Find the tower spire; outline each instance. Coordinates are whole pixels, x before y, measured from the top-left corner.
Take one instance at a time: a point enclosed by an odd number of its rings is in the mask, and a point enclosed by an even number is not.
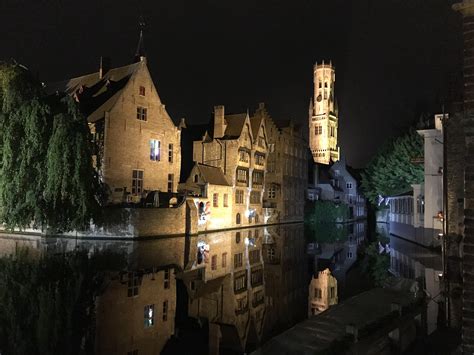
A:
[[[134,62],[138,62],[144,60],[146,56],[145,54],[144,43],[144,37],[143,33],[146,25],[142,15],[139,19],[139,24],[140,32],[139,39],[136,51],[135,56]]]

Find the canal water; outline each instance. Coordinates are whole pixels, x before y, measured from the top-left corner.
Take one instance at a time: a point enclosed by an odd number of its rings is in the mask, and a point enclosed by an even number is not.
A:
[[[142,354],[235,354],[250,353],[271,338],[305,319],[312,313],[310,283],[319,271],[329,269],[337,281],[337,294],[338,302],[374,286],[367,270],[364,251],[368,244],[366,222],[361,222],[341,225],[321,225],[306,229],[302,223],[243,229],[205,234],[184,238],[166,238],[143,241],[80,240],[59,238],[13,238],[5,236],[0,238],[0,252],[2,256],[12,255],[38,263],[44,259],[41,269],[53,270],[50,281],[46,272],[30,287],[49,291],[47,300],[41,299],[44,307],[54,308],[47,313],[55,315],[49,322],[42,319],[43,309],[31,309],[39,315],[29,322],[35,322],[37,330],[34,334],[23,329],[20,321],[16,327],[17,339],[32,337],[28,344],[33,348],[44,332],[49,340],[45,347],[52,346],[55,340],[60,344],[61,329],[71,329],[81,333],[68,343],[56,346],[73,347],[70,352],[135,355]],[[387,256],[390,274],[418,280],[433,300],[428,306],[428,332],[437,328],[440,262],[438,255],[399,239],[389,236],[383,226],[379,226],[381,254]],[[30,300],[13,286],[8,294],[0,293],[0,297],[11,299],[2,302],[28,308],[38,300],[36,291],[29,295]],[[6,355],[11,347],[7,325],[0,329],[0,352]],[[77,302],[64,302],[63,288],[74,289]],[[94,260],[94,268],[90,263],[73,259],[77,254],[88,260]],[[14,269],[3,262],[1,271],[7,273]],[[7,276],[1,276],[0,282],[8,283]],[[81,272],[82,265],[87,265],[88,272]],[[51,269],[43,264],[49,262],[54,265]],[[20,287],[30,282],[27,276]]]

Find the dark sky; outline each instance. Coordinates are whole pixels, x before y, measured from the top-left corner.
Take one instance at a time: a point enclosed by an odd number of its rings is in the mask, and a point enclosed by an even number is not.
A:
[[[440,111],[439,103],[459,74],[461,63],[461,33],[460,18],[449,8],[453,1],[441,0],[235,0],[160,0],[140,1],[104,0],[46,1],[0,0],[0,59],[14,58],[39,74],[42,81],[55,81],[97,70],[100,55],[111,56],[114,67],[127,64],[133,56],[138,39],[138,18],[142,12],[147,24],[145,43],[148,62],[159,93],[174,121],[184,116],[190,122],[207,122],[215,105],[223,103],[230,114],[255,109],[257,102],[265,102],[270,113],[276,119],[292,118],[306,125],[309,100],[312,94],[312,66],[317,61],[331,59],[336,66],[336,94],[340,108],[340,144],[349,164],[359,167],[365,164],[383,141],[399,133],[423,111]]]

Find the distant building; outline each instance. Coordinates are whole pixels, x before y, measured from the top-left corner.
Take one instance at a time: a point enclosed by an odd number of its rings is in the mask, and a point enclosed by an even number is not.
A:
[[[335,68],[331,62],[327,64],[323,63],[314,65],[314,97],[310,100],[309,117],[309,143],[314,162],[321,164],[329,164],[330,162],[339,160],[338,133],[338,111],[337,102],[335,96]]]
[[[355,172],[350,172],[344,158],[329,166],[322,164],[313,164],[313,172],[309,186],[307,198],[311,201],[318,200],[322,200],[338,202],[346,204],[349,208],[349,219],[354,219],[366,217],[366,200],[360,190],[359,184],[355,176]]]
[[[318,314],[326,310],[330,307],[338,303],[337,282],[336,278],[331,275],[331,271],[328,269],[319,272],[317,276],[313,276],[309,286],[309,316]]]
[[[265,178],[265,193],[263,197],[263,206],[266,212],[265,217],[265,222],[272,223],[286,221],[302,221],[304,217],[304,208],[305,196],[307,185],[307,143],[301,126],[296,124],[292,120],[282,121],[276,121],[272,119],[265,108],[262,102],[253,117],[259,117],[264,118],[266,130],[268,135],[268,145],[267,172]]]
[[[101,177],[110,189],[110,203],[138,202],[147,191],[158,190],[164,192],[176,192],[180,174],[181,157],[180,150],[180,131],[175,125],[168,114],[158,94],[147,66],[146,58],[139,54],[135,63],[112,69],[109,60],[102,58],[99,71],[47,86],[50,92],[64,92],[74,97],[79,103],[80,109],[87,117],[92,134],[97,147],[94,157],[95,164],[100,170]]]

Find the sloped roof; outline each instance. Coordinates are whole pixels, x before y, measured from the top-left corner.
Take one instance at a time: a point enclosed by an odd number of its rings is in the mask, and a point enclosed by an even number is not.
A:
[[[225,132],[225,136],[228,138],[236,138],[240,137],[247,115],[247,113],[241,113],[239,114],[225,115],[225,120],[227,124],[227,126]]]
[[[137,70],[142,62],[138,62],[128,65],[111,69],[100,78],[99,72],[89,74],[55,83],[49,84],[46,87],[47,92],[51,93],[58,92],[65,93],[76,96],[79,102],[80,107],[84,114],[88,116],[88,122],[94,122],[103,117],[105,112],[110,110],[119,98],[121,92],[128,82],[130,78]]]
[[[203,164],[197,163],[196,164],[200,172],[202,177],[205,182],[211,184],[216,185],[231,186],[224,174],[221,168],[211,166]]]
[[[259,129],[264,118],[262,115],[258,115],[250,118],[252,133],[255,140],[258,136]]]

